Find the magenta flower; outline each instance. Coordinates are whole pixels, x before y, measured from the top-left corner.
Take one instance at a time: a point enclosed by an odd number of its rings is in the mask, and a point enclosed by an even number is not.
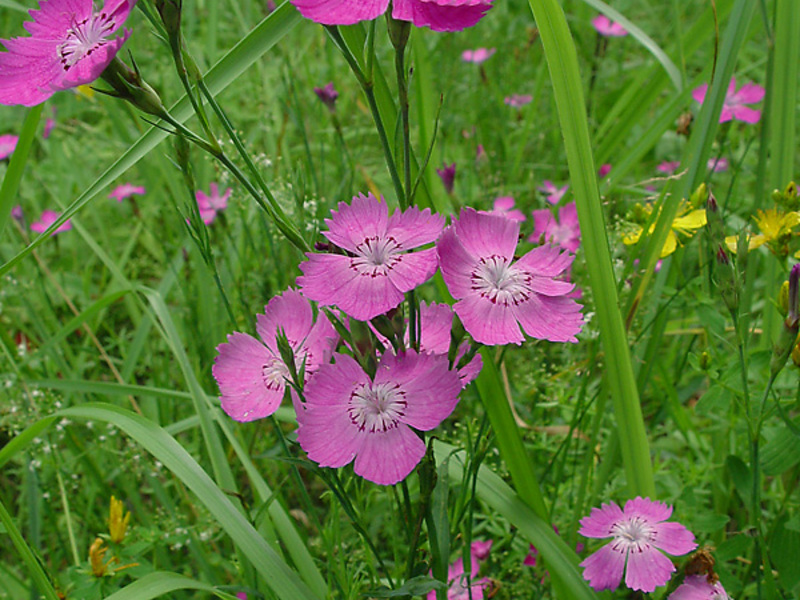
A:
[[[601,179],[606,177],[610,172],[612,168],[611,164],[606,163],[602,165],[598,171],[598,175]]]
[[[48,139],[51,134],[53,129],[55,128],[56,122],[54,118],[49,117],[46,120],[42,135],[43,139]]]
[[[10,134],[0,135],[0,160],[3,160],[11,156],[16,148],[18,141],[18,136]]]
[[[549,245],[535,248],[514,263],[519,233],[519,223],[493,215],[481,214],[467,207],[461,211],[460,218],[444,231],[437,244],[443,277],[451,294],[458,300],[454,309],[465,328],[476,341],[488,345],[513,343],[521,344],[524,338],[519,326],[531,337],[553,341],[577,341],[575,335],[580,332],[583,323],[580,306],[567,296],[573,289],[573,284],[555,279],[569,268],[574,257]]]
[[[456,171],[456,162],[449,165],[445,163],[442,169],[436,169],[436,173],[441,179],[447,193],[452,194],[454,187],[454,182]]]
[[[297,372],[304,366],[306,380],[325,362],[329,360],[337,340],[335,330],[324,313],[320,312],[315,323],[311,304],[296,290],[288,289],[281,295],[273,297],[266,306],[263,314],[258,314],[256,328],[261,341],[247,334],[235,332],[227,336],[227,343],[220,344],[217,348],[218,353],[212,371],[220,389],[222,408],[233,420],[245,422],[263,418],[275,413],[281,402],[290,372],[279,352],[277,338],[280,331],[284,333],[294,354]]]
[[[420,306],[420,351],[430,352],[447,356],[450,346],[450,335],[452,327],[453,312],[451,307],[446,304],[429,304],[422,302]],[[481,355],[476,353],[471,361],[457,371],[463,388],[477,377],[483,366]],[[457,351],[454,364],[457,364],[466,353],[470,344],[466,342],[462,342]]]
[[[525,105],[529,104],[533,99],[532,95],[513,94],[513,95],[505,97],[504,102],[505,104],[514,108],[520,108]]]
[[[627,30],[618,23],[610,20],[607,16],[599,13],[592,21],[592,25],[600,35],[608,37],[620,37],[628,35]]]
[[[729,597],[720,582],[710,583],[705,575],[691,575],[686,577],[683,583],[670,595],[668,600],[729,600]]]
[[[398,20],[409,21],[416,27],[429,27],[435,31],[459,31],[476,24],[492,6],[492,0],[393,0],[392,5],[392,17]],[[372,20],[384,13],[389,5],[389,0],[291,0],[303,16],[313,21],[326,25],[348,25],[367,20]]]
[[[496,48],[492,48],[488,49],[483,47],[472,50],[467,50],[463,51],[461,57],[464,62],[468,62],[476,64],[480,64],[484,62],[496,53]]]
[[[226,209],[228,200],[232,192],[231,188],[227,188],[224,193],[220,196],[218,183],[210,183],[209,195],[200,190],[196,191],[196,198],[201,218],[204,224],[209,225],[215,220],[217,213]]]
[[[44,233],[49,227],[55,223],[57,219],[61,216],[60,212],[49,210],[44,210],[41,215],[40,220],[32,223],[30,227],[31,230],[37,233]],[[51,234],[52,235],[65,231],[71,230],[72,226],[70,220],[68,219]]]
[[[754,83],[744,84],[736,91],[736,79],[732,78],[728,87],[719,120],[720,124],[735,119],[751,124],[757,123],[760,119],[761,112],[744,105],[760,102],[764,98],[765,92],[764,88]],[[692,92],[693,99],[703,105],[708,89],[708,84],[703,84]]]
[[[615,503],[603,504],[601,508],[593,508],[590,515],[581,519],[580,535],[592,538],[614,538],[610,542],[584,560],[580,565],[584,570],[584,577],[596,591],[613,590],[619,586],[625,569],[625,583],[630,589],[651,592],[657,587],[665,584],[676,569],[672,562],[658,550],[677,556],[688,553],[697,547],[692,533],[681,524],[673,522],[665,522],[672,513],[672,507],[646,498],[638,497],[626,502],[624,511]]]
[[[558,204],[566,193],[569,187],[568,185],[558,188],[554,183],[549,180],[545,180],[542,186],[537,189],[545,194],[545,199],[551,204]]]
[[[727,171],[729,167],[729,160],[723,157],[717,158],[712,158],[708,160],[707,165],[708,170],[715,172],[723,172]]]
[[[558,221],[549,208],[542,209],[533,211],[534,225],[534,230],[528,241],[535,243],[540,243],[540,238],[571,252],[575,253],[580,245],[580,227],[575,203],[571,202],[559,208]]]
[[[118,186],[107,196],[116,200],[121,203],[125,199],[133,195],[143,195],[147,192],[143,186],[135,186],[130,183],[125,183]]]
[[[656,167],[656,171],[666,174],[672,174],[678,169],[680,165],[680,161],[665,161],[661,163]]]
[[[92,0],[43,0],[38,10],[28,11],[34,21],[23,24],[31,37],[0,40],[8,51],[0,54],[0,104],[32,106],[43,102],[56,92],[92,82],[97,79],[113,59],[130,34],[126,29],[121,37],[111,38],[122,26],[137,0],[107,0],[103,8],[95,11]]]
[[[491,581],[485,577],[477,581],[473,580],[478,574],[481,562],[487,558],[493,542],[491,539],[487,541],[476,541],[471,544],[470,551],[471,559],[470,578],[466,577],[463,558],[459,558],[448,566],[448,581],[449,587],[447,595],[448,600],[483,600],[485,590],[491,587]],[[431,590],[425,600],[436,600],[436,590]]]
[[[438,264],[436,249],[431,248],[411,253],[406,251],[435,241],[443,228],[444,220],[442,216],[412,207],[403,212],[395,211],[390,218],[387,204],[370,194],[353,197],[352,204],[339,203],[338,208],[326,222],[329,230],[322,233],[334,244],[349,254],[308,253],[309,260],[299,265],[303,274],[297,281],[305,296],[324,305],[334,305],[356,320],[369,320],[398,306],[404,300],[404,295],[433,276]]]
[[[495,199],[493,205],[493,210],[489,212],[479,211],[486,214],[493,214],[505,217],[518,222],[523,222],[526,220],[526,216],[519,209],[515,209],[515,199],[511,196],[502,196]]]
[[[337,91],[335,90],[333,82],[330,82],[323,87],[314,87],[314,91],[320,100],[331,112],[335,111],[335,104],[339,95]]]
[[[13,207],[10,214],[14,219],[18,221],[22,221],[24,217],[24,213],[21,205],[18,204]]]
[[[420,354],[410,350],[399,356],[387,351],[381,358],[373,381],[351,356],[335,354],[335,363],[322,365],[305,388],[305,409],[298,411],[298,441],[311,460],[324,467],[341,468],[354,460],[354,473],[379,485],[393,485],[408,476],[425,454],[425,443],[412,429],[427,431],[436,427],[455,409],[461,387],[457,373],[449,370],[446,356],[431,354]]]

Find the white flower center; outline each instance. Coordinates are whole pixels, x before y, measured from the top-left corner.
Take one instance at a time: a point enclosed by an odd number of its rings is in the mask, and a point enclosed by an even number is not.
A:
[[[655,536],[655,530],[646,520],[639,517],[630,517],[612,524],[611,532],[614,537],[612,544],[612,549],[621,552],[633,551],[640,552],[644,549],[650,546]]]
[[[63,43],[57,47],[57,51],[63,67],[66,72],[78,62],[106,43],[106,38],[116,25],[105,13],[101,12],[90,17],[79,23],[75,22],[67,32]]]
[[[390,383],[382,383],[384,384],[364,385],[355,390],[351,395],[349,402],[348,412],[351,422],[362,431],[366,431],[370,433],[385,432],[397,427],[400,419],[404,415],[407,404],[404,393],[396,384]]]
[[[289,370],[280,358],[276,357],[271,357],[262,367],[262,376],[264,384],[267,389],[275,391],[284,389],[285,381],[290,375]]]
[[[387,276],[400,259],[402,248],[392,237],[384,238],[375,236],[366,239],[356,246],[355,252],[356,256],[352,258],[351,265],[362,275],[374,277]]]
[[[487,258],[482,258],[478,266],[473,271],[471,276],[472,290],[478,293],[493,303],[508,306],[512,304],[518,304],[527,300],[531,294],[531,276],[511,265],[505,258],[498,256],[492,256]]]

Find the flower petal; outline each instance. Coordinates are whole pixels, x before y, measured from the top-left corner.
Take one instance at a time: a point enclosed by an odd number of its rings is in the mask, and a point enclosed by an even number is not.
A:
[[[604,504],[599,508],[593,507],[589,515],[580,520],[581,529],[579,530],[579,534],[585,537],[594,538],[605,538],[612,535],[611,528],[616,522],[624,518],[624,514],[622,510],[614,501],[610,503]]]
[[[519,223],[500,216],[480,213],[471,208],[466,208],[461,211],[460,218],[453,224],[457,236],[467,251],[474,256],[482,257],[499,256],[511,261],[517,246],[519,234]]]
[[[394,0],[392,15],[395,19],[409,21],[416,27],[429,27],[434,31],[459,31],[477,24],[491,7],[491,0],[438,0],[434,1],[420,0]]]
[[[315,22],[327,25],[350,25],[361,21],[374,19],[384,13],[390,0],[291,0],[303,16]]]
[[[401,425],[385,432],[365,434],[362,445],[358,451],[354,465],[355,473],[379,485],[393,485],[406,478],[420,461],[425,453],[425,443],[407,426]]]
[[[501,345],[509,343],[521,344],[524,340],[515,316],[510,308],[502,304],[491,302],[488,298],[474,295],[469,295],[455,304],[454,309],[468,333],[478,342],[487,345]]]
[[[694,536],[686,527],[679,523],[673,522],[668,522],[655,525],[655,536],[653,540],[653,545],[658,548],[671,555],[676,556],[684,555],[693,550],[697,547]]]
[[[646,546],[640,550],[632,549],[628,554],[627,567],[625,577],[625,583],[629,588],[646,592],[652,592],[659,586],[666,584],[676,569],[672,562],[652,546]]]
[[[446,219],[441,214],[432,214],[429,208],[421,211],[416,207],[411,207],[403,211],[396,211],[389,217],[386,234],[391,237],[404,249],[411,249],[435,241],[441,233]]]
[[[614,550],[611,544],[607,544],[581,562],[579,566],[584,568],[583,576],[594,590],[598,591],[607,590],[615,590],[621,582],[625,563],[625,553]]]
[[[332,218],[324,220],[330,230],[322,233],[332,242],[338,246],[352,252],[356,252],[356,247],[364,242],[366,238],[382,237],[386,234],[389,218],[387,204],[370,193],[366,195],[361,194],[353,198],[351,203],[340,202],[337,211],[332,211]]]

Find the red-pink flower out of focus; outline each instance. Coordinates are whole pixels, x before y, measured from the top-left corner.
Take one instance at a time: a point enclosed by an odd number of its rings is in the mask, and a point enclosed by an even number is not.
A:
[[[528,241],[539,244],[541,239],[574,253],[575,253],[580,245],[580,229],[575,201],[560,207],[557,221],[549,208],[542,209],[533,211],[534,225],[534,230]]]
[[[461,57],[464,62],[468,62],[476,64],[480,64],[484,62],[496,53],[496,48],[485,48],[481,47],[473,50],[468,49],[462,52]]]
[[[612,165],[608,163],[602,165],[601,166],[598,171],[598,175],[601,179],[606,177],[610,172],[612,169]]]
[[[95,10],[92,0],[43,0],[38,10],[28,11],[33,20],[23,24],[31,36],[0,40],[8,51],[0,54],[0,104],[32,106],[43,102],[56,92],[92,82],[97,79],[113,59],[130,34],[130,30],[124,30],[121,37],[111,38],[122,26],[137,0],[107,0],[103,9]]]
[[[110,193],[108,197],[116,200],[121,203],[125,199],[133,195],[143,195],[146,193],[146,189],[142,186],[136,186],[130,183],[125,183],[118,186]]]
[[[669,596],[668,600],[729,600],[729,596],[720,582],[713,583],[709,583],[706,575],[690,575],[685,578],[683,583]]]
[[[456,174],[456,162],[449,165],[444,163],[442,169],[436,169],[436,173],[440,178],[447,193],[452,194],[454,187],[454,182]]]
[[[224,193],[220,195],[218,183],[210,183],[209,195],[199,189],[196,193],[196,200],[198,204],[199,212],[204,224],[209,225],[215,220],[217,213],[226,209],[228,200],[232,192],[231,188],[227,188]]]
[[[51,226],[52,226],[61,215],[60,212],[49,210],[44,210],[39,220],[32,223],[30,227],[31,230],[37,233],[43,233]],[[71,221],[68,218],[64,223],[55,230],[51,235],[72,229]]]
[[[708,160],[707,165],[708,170],[715,172],[723,172],[727,171],[729,167],[729,160],[723,157],[717,158],[712,158]]]
[[[544,180],[543,185],[537,189],[545,194],[545,199],[551,204],[558,204],[568,190],[569,186],[568,185],[558,188],[551,180]]]
[[[513,95],[505,97],[504,102],[505,104],[514,108],[519,108],[530,103],[533,99],[532,95],[514,94]]]
[[[491,581],[485,577],[478,580],[474,580],[480,570],[480,563],[487,558],[493,543],[492,539],[487,541],[474,541],[470,548],[470,581],[469,585],[465,572],[463,558],[458,559],[448,566],[448,581],[449,587],[447,595],[448,600],[484,600],[484,591],[491,586]],[[431,590],[426,597],[426,600],[436,600],[436,590]]]
[[[657,166],[656,169],[658,172],[666,174],[672,174],[678,169],[680,165],[680,161],[664,161]]]
[[[381,358],[373,380],[351,356],[335,354],[335,363],[323,364],[304,388],[305,404],[297,411],[298,429],[296,438],[311,460],[324,467],[341,468],[353,461],[355,474],[380,485],[393,485],[406,478],[425,455],[425,443],[414,430],[427,431],[436,428],[455,409],[461,387],[457,373],[449,368],[449,362],[446,356],[408,350],[398,356],[388,350]]]
[[[734,119],[751,124],[758,123],[762,112],[744,105],[760,102],[764,97],[766,89],[754,83],[746,83],[736,90],[736,81],[733,77],[729,84],[720,117],[718,122],[723,123]],[[703,105],[708,89],[708,84],[703,84],[692,92],[693,99]]]
[[[0,160],[3,160],[11,156],[16,148],[18,141],[18,136],[10,134],[0,135]]]
[[[627,31],[623,26],[616,22],[610,20],[607,16],[601,14],[592,19],[592,24],[598,33],[603,36],[610,37],[620,37],[628,35]]]
[[[492,6],[492,0],[392,0],[392,17],[398,20],[409,21],[416,27],[429,27],[435,31],[459,31],[476,24]],[[303,16],[318,23],[326,25],[348,25],[367,20],[372,20],[384,13],[389,6],[390,0],[291,0]]]
[[[496,198],[493,203],[493,211],[480,211],[481,213],[488,214],[492,214],[505,217],[520,223],[526,221],[526,217],[524,213],[518,209],[514,209],[515,203],[515,199],[511,196],[502,196]]]

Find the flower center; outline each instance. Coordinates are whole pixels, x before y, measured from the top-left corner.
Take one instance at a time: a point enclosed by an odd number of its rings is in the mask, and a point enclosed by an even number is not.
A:
[[[492,256],[487,258],[482,258],[478,266],[473,271],[471,278],[473,290],[493,303],[508,306],[512,304],[518,304],[527,300],[531,294],[530,284],[532,276],[509,264],[507,260],[499,256]]]
[[[612,544],[613,549],[621,552],[626,551],[632,551],[641,552],[644,548],[648,547],[655,537],[655,531],[646,520],[639,517],[631,517],[614,523],[611,528],[611,532],[614,537]]]
[[[349,402],[348,412],[351,422],[361,430],[371,433],[386,432],[397,427],[400,419],[404,415],[407,404],[404,393],[396,384],[385,383],[371,386],[365,385],[360,387],[352,393]]]
[[[274,391],[283,390],[286,378],[288,378],[290,374],[288,369],[281,359],[276,357],[271,357],[262,367],[262,376],[264,384],[267,389]]]
[[[79,23],[75,22],[66,33],[64,41],[57,48],[57,52],[64,70],[68,70],[78,62],[106,43],[106,37],[115,27],[113,20],[109,19],[105,12],[101,12],[90,17]]]
[[[374,236],[366,239],[356,246],[356,255],[351,262],[352,267],[358,271],[360,275],[373,277],[386,276],[400,260],[402,248],[392,237],[384,238]]]

